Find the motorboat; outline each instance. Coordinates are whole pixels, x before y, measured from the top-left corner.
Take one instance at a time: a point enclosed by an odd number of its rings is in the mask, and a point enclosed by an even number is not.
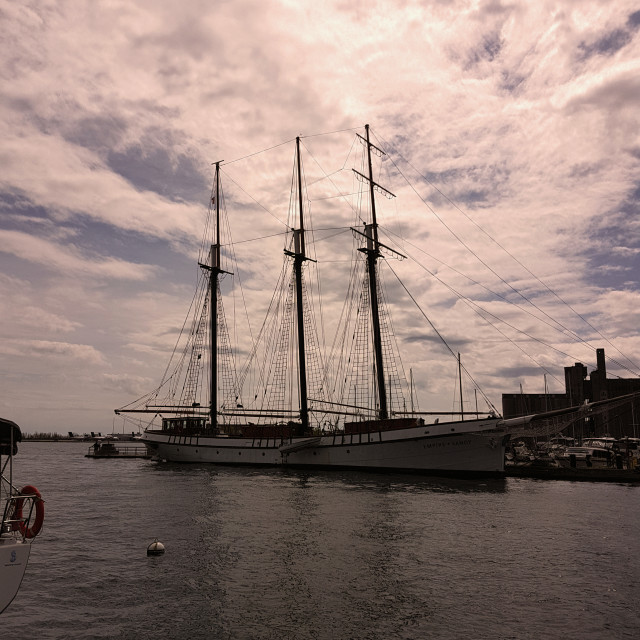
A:
[[[18,444],[22,438],[21,430],[15,422],[0,418],[0,505],[4,506],[0,523],[0,614],[8,607],[15,597],[21,585],[27,566],[33,541],[41,531],[44,519],[44,501],[37,488],[31,485],[26,485],[19,489],[14,486],[13,477],[13,459],[18,450]]]

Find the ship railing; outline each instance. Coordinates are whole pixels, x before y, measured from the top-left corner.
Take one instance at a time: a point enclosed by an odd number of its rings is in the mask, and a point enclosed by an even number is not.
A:
[[[15,494],[10,496],[6,499],[3,516],[0,526],[0,536],[11,533],[20,531],[20,525],[23,523],[30,523],[35,503],[36,502],[28,498],[36,498],[36,495],[22,494]],[[18,500],[24,501],[27,500],[30,506],[27,513],[23,514],[21,518],[15,518],[16,504]]]

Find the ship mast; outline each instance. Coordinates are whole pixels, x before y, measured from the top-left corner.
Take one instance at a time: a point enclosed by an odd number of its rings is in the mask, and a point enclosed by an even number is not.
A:
[[[300,416],[303,433],[307,431],[309,424],[308,393],[307,384],[305,342],[302,273],[303,263],[308,259],[305,254],[305,244],[302,182],[300,144],[300,136],[296,138],[296,158],[299,218],[299,228],[293,230],[294,236],[294,252],[284,252],[294,257],[294,266],[296,301],[298,349],[299,390],[300,410]]]
[[[374,363],[378,401],[377,417],[381,420],[389,419],[390,415],[389,404],[389,399],[385,377],[385,361],[384,363],[378,288],[377,265],[382,248],[402,259],[407,257],[383,244],[379,240],[375,196],[375,190],[390,198],[396,198],[393,193],[374,181],[373,177],[372,156],[372,149],[378,155],[382,156],[386,155],[384,151],[370,142],[369,125],[365,125],[365,137],[356,134],[366,148],[368,176],[363,174],[356,170],[352,169],[360,181],[368,183],[371,206],[371,222],[365,225],[364,233],[358,229],[352,228],[353,232],[365,237],[365,246],[359,249],[366,257],[366,264],[372,325],[374,353]]]
[[[378,237],[378,227],[376,215],[374,187],[377,186],[373,179],[371,152],[372,146],[369,136],[369,124],[365,125],[368,171],[368,178],[371,207],[371,223],[365,226],[365,234],[367,238],[366,248],[362,250],[366,255],[372,318],[376,376],[379,402],[378,418],[382,420],[388,419],[389,415],[387,403],[387,393],[386,389],[380,323],[380,319],[377,284],[377,262],[380,255],[380,247]],[[381,153],[383,152],[375,147]]]
[[[218,342],[218,286],[220,274],[224,272],[220,267],[221,250],[220,233],[220,162],[215,162],[215,188],[214,197],[216,221],[215,226],[216,232],[215,243],[210,246],[210,266],[200,264],[202,268],[210,271],[209,287],[210,303],[210,407],[209,412],[212,430],[217,428],[217,379],[218,369],[217,364]]]

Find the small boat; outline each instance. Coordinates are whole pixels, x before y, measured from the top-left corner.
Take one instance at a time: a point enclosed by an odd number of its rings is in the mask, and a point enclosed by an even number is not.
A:
[[[582,446],[587,447],[596,447],[602,449],[613,449],[618,447],[618,441],[614,438],[610,436],[604,436],[602,437],[597,437],[587,438],[582,441]]]
[[[95,443],[90,447],[85,457],[94,458],[116,458],[120,459],[127,458],[142,458],[147,459],[152,458],[144,444],[138,445],[131,444],[131,441],[126,441],[122,444],[109,438],[103,438],[101,439],[96,439]]]
[[[32,542],[41,530],[44,519],[44,502],[38,490],[33,485],[27,485],[18,490],[13,483],[13,457],[17,454],[18,444],[22,439],[20,427],[12,421],[0,418],[0,502],[4,507],[0,524],[0,613],[6,609],[16,596],[27,568]]]
[[[585,468],[589,469],[594,468],[613,468],[615,465],[615,457],[612,450],[604,447],[586,446],[576,446],[572,447],[568,447],[560,454],[556,454],[556,459],[561,466],[567,468]]]

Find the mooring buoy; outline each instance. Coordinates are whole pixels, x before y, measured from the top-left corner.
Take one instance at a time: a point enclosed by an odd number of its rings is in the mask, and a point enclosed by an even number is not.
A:
[[[156,556],[161,555],[165,553],[165,549],[164,545],[156,539],[147,547],[147,556]]]

